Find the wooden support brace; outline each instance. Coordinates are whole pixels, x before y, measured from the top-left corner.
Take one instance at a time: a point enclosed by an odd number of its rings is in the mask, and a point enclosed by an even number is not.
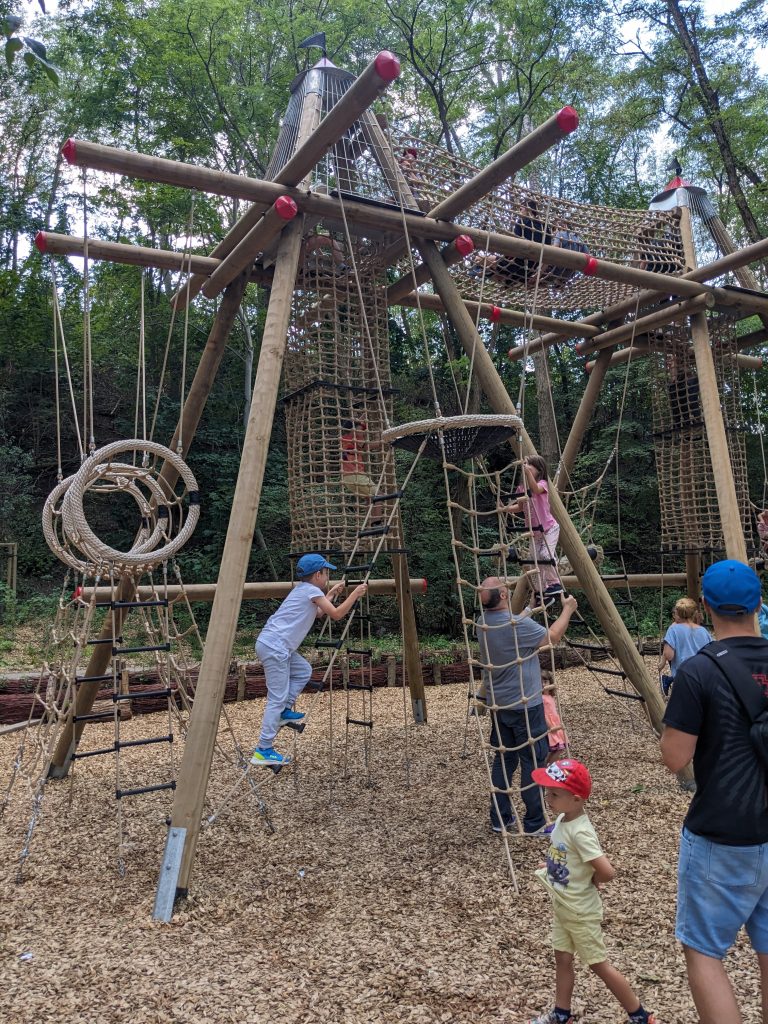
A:
[[[302,223],[296,218],[281,235],[274,279],[254,385],[253,400],[243,443],[241,460],[222,557],[217,592],[213,604],[194,703],[192,709],[174,797],[171,826],[187,829],[177,888],[181,893],[187,890],[192,869],[232,648],[256,521],[290,318],[292,296],[299,258]]]
[[[89,258],[131,265],[153,267],[178,271],[187,271],[206,277],[214,272],[221,262],[217,259],[122,243],[107,242],[89,238],[87,247]],[[43,231],[38,231],[34,241],[36,246],[42,254],[85,256],[85,240],[81,237]]]
[[[689,300],[669,303],[645,316],[601,333],[589,340],[577,343],[575,347],[578,355],[586,355],[641,336],[652,330],[658,329],[682,317],[706,308],[713,308],[716,299],[711,295],[701,295]]]
[[[386,297],[388,305],[396,305],[400,299],[408,295],[417,288],[430,280],[429,270],[424,264],[420,264],[411,271],[389,286],[386,293]],[[447,267],[460,262],[472,253],[475,248],[474,244],[468,236],[461,235],[443,249],[441,255]]]
[[[632,359],[643,358],[655,353],[663,352],[663,345],[646,342],[634,344],[617,352],[611,353],[610,366],[620,365]],[[751,371],[761,369],[765,363],[763,357],[746,355],[741,353],[734,353],[732,357],[740,369]],[[585,372],[591,373],[596,365],[596,360],[585,363]]]
[[[691,332],[701,404],[711,462],[727,557],[747,563],[747,552],[723,418],[717,381],[706,316],[703,312],[696,312],[690,318]],[[687,263],[692,267],[696,265],[690,213],[689,208],[681,208],[681,234]]]
[[[298,212],[297,204],[288,196],[281,196],[269,210],[265,213],[247,236],[222,261],[203,285],[202,292],[205,297],[214,298],[242,271],[246,269],[255,259],[258,254],[266,249],[277,237]]]
[[[464,304],[474,320],[479,315],[494,322],[509,324],[535,330],[559,330],[564,322],[557,318],[499,307],[489,303],[479,303],[473,300],[465,299]],[[430,293],[412,292],[398,300],[396,304],[413,308],[419,307],[440,312],[444,311],[444,306],[440,296]],[[591,338],[599,332],[599,328],[572,323],[573,335]]]
[[[242,601],[263,600],[282,600],[297,583],[289,581],[260,582],[245,583],[242,592]],[[190,602],[213,602],[217,589],[217,583],[199,584],[192,583],[184,586],[170,585],[162,591],[172,602],[184,594]],[[397,591],[397,581],[393,578],[368,580],[368,593],[372,596],[388,596],[395,595]],[[423,595],[426,591],[427,581],[423,578],[411,578],[408,582],[409,592],[413,595]],[[137,600],[151,600],[155,591],[151,587],[141,586],[136,590]],[[109,600],[112,594],[109,587],[98,587],[95,592],[97,600]],[[94,593],[92,587],[83,588],[82,599],[89,602]]]
[[[707,281],[738,268],[763,259],[768,255],[768,239],[764,239],[734,253],[705,265],[688,271],[679,278],[670,278],[670,282],[687,281]],[[658,292],[646,289],[603,310],[578,321],[582,326],[595,326],[621,319],[627,315],[634,314],[636,310],[659,302]],[[574,336],[574,323],[561,321],[561,329],[532,341],[528,348],[529,355]],[[669,294],[680,293],[676,288],[669,288]]]

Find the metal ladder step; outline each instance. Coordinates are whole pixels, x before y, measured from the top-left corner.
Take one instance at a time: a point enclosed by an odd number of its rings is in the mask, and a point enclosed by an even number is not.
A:
[[[603,687],[605,693],[613,696],[643,702],[645,702],[645,698],[640,694],[612,689],[607,687]]]
[[[112,656],[118,655],[161,651],[168,652],[172,649],[170,643],[166,643],[161,645],[155,645],[135,647],[128,647],[124,648],[112,647]]]
[[[176,781],[150,786],[124,790],[115,790],[115,798],[119,800],[126,797],[167,790],[176,790]]]

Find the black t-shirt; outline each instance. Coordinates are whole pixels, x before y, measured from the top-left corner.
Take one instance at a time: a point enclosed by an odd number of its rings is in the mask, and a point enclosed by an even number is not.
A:
[[[685,733],[698,736],[693,763],[697,788],[684,823],[690,831],[723,845],[746,846],[768,842],[768,805],[766,772],[753,749],[749,735],[750,721],[735,693],[718,668],[707,656],[700,653],[684,662],[677,672],[664,718],[664,724]],[[729,637],[723,644],[745,662],[759,687],[768,694],[768,641],[758,637]]]

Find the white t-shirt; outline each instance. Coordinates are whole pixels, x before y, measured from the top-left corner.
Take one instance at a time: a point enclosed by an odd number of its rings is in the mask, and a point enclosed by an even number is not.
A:
[[[602,916],[602,904],[598,890],[593,883],[594,869],[589,862],[603,855],[596,832],[585,813],[570,821],[566,822],[561,814],[550,837],[550,846],[546,856],[546,866],[536,871],[537,876],[549,890],[556,904],[569,912],[581,916]]]
[[[294,587],[275,612],[267,621],[256,641],[281,653],[292,653],[299,648],[317,618],[317,610],[316,599],[324,596],[323,590],[308,582],[300,582]]]

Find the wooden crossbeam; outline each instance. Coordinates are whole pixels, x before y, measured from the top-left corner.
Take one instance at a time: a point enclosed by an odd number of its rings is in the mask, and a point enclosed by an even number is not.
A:
[[[479,315],[494,322],[504,323],[541,331],[551,331],[560,328],[562,321],[552,317],[499,307],[489,303],[480,303],[473,300],[465,299],[464,304],[469,313],[475,318]],[[431,293],[412,293],[398,300],[396,304],[413,308],[422,308],[442,312],[445,308],[439,295]],[[598,327],[585,326],[574,323],[574,333],[580,336],[591,337],[598,333]]]
[[[242,591],[242,601],[283,599],[296,584],[289,581],[245,582]],[[192,602],[212,602],[216,594],[217,584],[213,583],[204,584],[172,585],[163,588],[163,596],[172,601],[184,595]],[[395,578],[369,579],[368,594],[375,596],[390,596],[396,594],[396,583]],[[421,595],[426,592],[427,582],[425,578],[410,578],[409,589],[413,595]],[[141,585],[136,592],[136,600],[150,600],[156,593],[156,589]],[[110,601],[112,593],[109,587],[100,587],[95,590],[97,600]],[[85,602],[90,600],[94,592],[92,587],[83,588],[82,598]]]

